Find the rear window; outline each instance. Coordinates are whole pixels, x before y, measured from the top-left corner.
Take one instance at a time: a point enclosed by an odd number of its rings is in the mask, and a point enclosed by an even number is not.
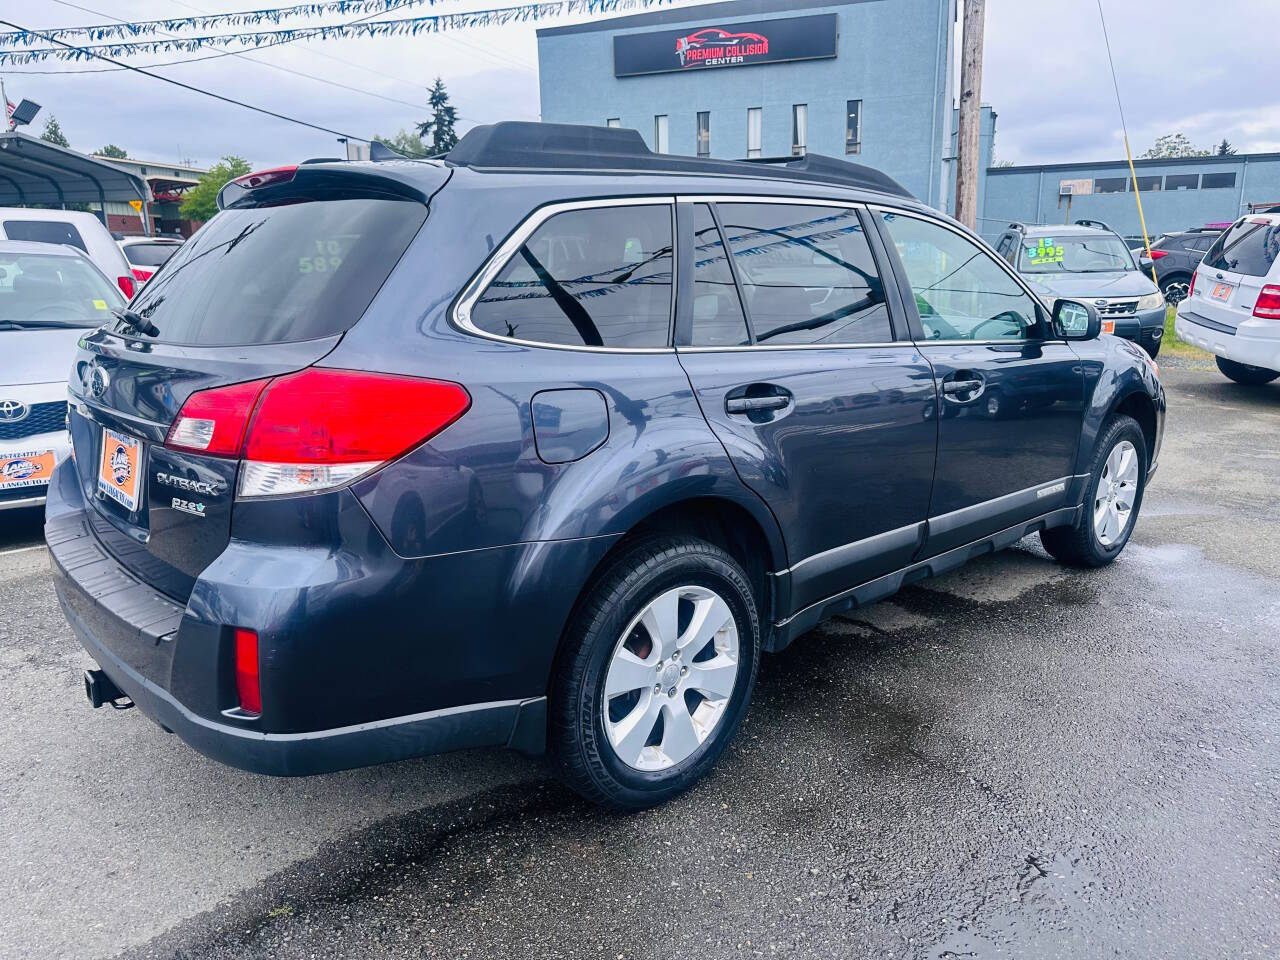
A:
[[[78,230],[71,224],[57,221],[11,220],[3,223],[6,236],[10,240],[48,243],[55,244],[69,244],[87,253],[87,248]]]
[[[153,243],[131,244],[124,248],[127,260],[132,264],[143,266],[159,267],[168,261],[180,248],[182,244],[172,243],[167,244]]]
[[[180,248],[163,271],[145,286],[130,306],[158,327],[157,341],[202,346],[276,343],[321,338],[346,331],[359,319],[427,217],[427,208],[413,201],[354,198],[221,211]]]
[[[75,255],[53,255],[0,253],[0,329],[31,329],[72,326],[96,327],[112,319],[111,311],[126,306],[119,291],[88,262]]]
[[[1261,217],[1248,217],[1235,224],[1221,235],[1206,255],[1202,263],[1208,268],[1252,276],[1267,276],[1280,253],[1280,221]]]

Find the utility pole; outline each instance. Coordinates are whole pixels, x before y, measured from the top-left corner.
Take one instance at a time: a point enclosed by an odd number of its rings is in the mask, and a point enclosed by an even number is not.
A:
[[[977,229],[977,193],[980,159],[980,114],[985,0],[964,0],[963,41],[958,116],[956,182],[956,218],[971,229]]]

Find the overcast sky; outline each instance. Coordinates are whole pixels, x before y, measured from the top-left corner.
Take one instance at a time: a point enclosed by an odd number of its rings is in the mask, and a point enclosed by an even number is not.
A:
[[[442,75],[467,127],[501,119],[537,119],[539,106],[534,25],[467,30],[408,38],[348,39],[298,44],[158,69],[158,73],[360,137],[392,133],[425,117],[425,85]],[[1103,0],[1135,155],[1161,134],[1182,131],[1207,148],[1226,137],[1242,152],[1280,151],[1280,85],[1273,42],[1280,33],[1280,0],[1163,0],[1159,3]],[[998,113],[996,159],[1024,163],[1117,158],[1124,152],[1095,0],[988,0],[983,97]],[[36,132],[49,112],[56,116],[74,148],[91,151],[113,141],[136,157],[209,163],[226,154],[239,154],[257,166],[336,152],[333,137],[259,115],[125,71],[71,73],[104,66],[89,62],[49,62],[0,70],[11,101],[26,97],[45,105]],[[109,21],[114,18],[143,19],[281,5],[293,0],[75,0],[0,0],[1,17],[34,28]],[[437,9],[453,11],[507,5],[511,0],[459,0]],[[197,55],[172,52],[133,58],[141,67]],[[364,91],[345,89],[285,70],[309,74]]]

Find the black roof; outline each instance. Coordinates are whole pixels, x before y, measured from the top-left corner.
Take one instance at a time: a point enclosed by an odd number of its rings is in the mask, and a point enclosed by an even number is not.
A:
[[[448,164],[486,170],[503,169],[542,170],[565,172],[663,173],[785,179],[846,186],[914,199],[898,182],[874,168],[820,155],[737,161],[719,160],[653,153],[635,129],[563,124],[510,121],[472,128],[444,158]]]

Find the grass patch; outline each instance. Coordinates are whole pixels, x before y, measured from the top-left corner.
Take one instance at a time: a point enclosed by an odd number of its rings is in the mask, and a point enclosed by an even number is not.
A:
[[[1182,341],[1176,336],[1175,328],[1176,308],[1172,305],[1168,305],[1166,312],[1165,325],[1161,349],[1162,353],[1166,352],[1190,359],[1213,360],[1213,355],[1191,344]]]

